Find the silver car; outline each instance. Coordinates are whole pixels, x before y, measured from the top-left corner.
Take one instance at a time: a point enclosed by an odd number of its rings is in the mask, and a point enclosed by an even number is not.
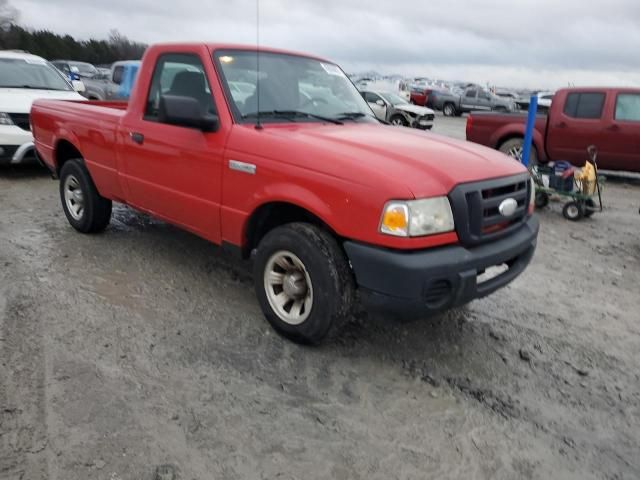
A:
[[[388,122],[393,125],[411,127],[426,130],[430,130],[433,126],[435,116],[434,111],[428,108],[416,105],[410,104],[406,99],[395,93],[390,92],[362,91],[362,95],[378,118]]]

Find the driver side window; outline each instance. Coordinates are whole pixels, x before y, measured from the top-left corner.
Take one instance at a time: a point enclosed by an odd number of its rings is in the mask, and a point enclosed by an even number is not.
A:
[[[376,94],[371,92],[366,92],[365,95],[365,100],[369,103],[373,103],[375,104],[378,100],[382,99]]]
[[[208,80],[204,71],[204,67],[199,57],[194,54],[179,54],[165,54],[159,57],[153,74],[146,104],[144,119],[150,121],[158,121],[158,110],[161,96],[166,95],[189,97],[196,99],[200,105],[203,113],[216,114],[216,110]]]

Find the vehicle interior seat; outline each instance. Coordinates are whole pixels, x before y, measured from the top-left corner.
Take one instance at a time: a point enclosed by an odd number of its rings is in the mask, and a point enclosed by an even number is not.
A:
[[[171,85],[170,91],[166,93],[171,95],[191,97],[197,100],[200,104],[204,112],[212,114],[216,113],[212,95],[206,88],[205,83],[205,77],[203,73],[190,71],[183,71],[176,74]]]

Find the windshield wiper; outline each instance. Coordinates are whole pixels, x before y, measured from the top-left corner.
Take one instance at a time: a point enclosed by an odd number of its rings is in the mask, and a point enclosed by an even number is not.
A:
[[[336,118],[341,120],[344,119],[348,119],[352,120],[368,116],[370,116],[362,112],[344,112],[337,115]]]
[[[66,90],[55,88],[49,88],[41,86],[25,85],[10,85],[6,86],[4,85],[0,85],[0,88],[13,88],[30,89],[49,90],[62,91],[66,91]]]
[[[374,116],[361,112],[346,112],[339,114],[336,118],[341,120],[345,119],[354,120],[354,121],[359,118],[367,117],[377,121],[384,124],[389,124],[389,123]]]
[[[272,116],[278,116],[286,118],[293,121],[294,117],[301,117],[312,118],[323,121],[339,125],[344,124],[340,120],[332,118],[322,116],[307,112],[295,110],[272,110],[266,111],[254,112],[242,115],[242,118],[245,119],[251,117],[263,116],[267,117]]]

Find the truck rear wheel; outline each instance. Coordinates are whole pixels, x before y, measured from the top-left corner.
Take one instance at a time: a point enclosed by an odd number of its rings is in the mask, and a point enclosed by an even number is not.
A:
[[[254,277],[256,294],[263,313],[275,330],[286,337],[299,343],[312,344],[320,343],[332,327],[347,317],[351,309],[354,296],[353,278],[345,256],[335,239],[331,235],[317,227],[306,223],[293,223],[273,229],[263,238],[258,247],[254,263]]]
[[[453,103],[446,103],[443,107],[443,112],[444,116],[446,116],[451,117],[456,115],[456,109]]]
[[[499,150],[503,153],[515,159],[522,164],[522,159],[524,142],[524,138],[520,137],[516,137],[518,138],[513,138],[506,141],[500,145]],[[529,161],[529,166],[537,165],[538,161],[537,151],[534,144],[533,146],[532,144]]]
[[[60,196],[64,212],[70,224],[78,231],[84,233],[95,233],[103,231],[109,225],[112,209],[112,202],[99,194],[86,168],[79,159],[73,159],[65,162],[60,172]]]

